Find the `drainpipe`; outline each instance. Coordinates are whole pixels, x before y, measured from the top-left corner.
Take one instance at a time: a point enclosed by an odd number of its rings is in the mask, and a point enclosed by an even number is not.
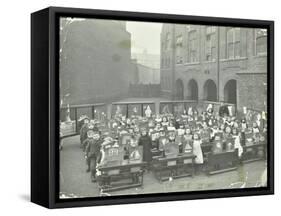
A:
[[[172,48],[172,90],[171,88],[172,92],[172,100],[175,100],[175,84],[176,86],[175,81],[175,25],[177,24],[172,24],[172,42],[171,40]]]
[[[219,29],[220,29],[218,25],[217,28],[217,101],[220,101],[220,33]]]

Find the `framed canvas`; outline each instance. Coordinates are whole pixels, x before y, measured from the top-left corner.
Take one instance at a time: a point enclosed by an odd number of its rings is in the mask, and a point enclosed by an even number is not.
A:
[[[274,22],[272,21],[131,12],[51,7],[32,13],[31,18],[31,123],[32,127],[31,152],[31,202],[50,208],[71,207],[182,200],[274,194]],[[171,146],[172,156],[160,150],[163,145]],[[126,137],[126,133],[130,135],[128,142],[121,144]],[[183,149],[182,143],[190,143]]]

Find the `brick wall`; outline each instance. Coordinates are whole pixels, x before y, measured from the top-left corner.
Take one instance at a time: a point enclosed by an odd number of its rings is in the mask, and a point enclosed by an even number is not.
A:
[[[266,74],[252,74],[248,73],[250,74],[239,74],[238,77],[238,99],[239,97],[238,108],[240,110],[245,106],[249,108],[260,110],[264,110],[266,106],[265,102],[266,102],[267,98],[266,93],[267,87],[266,82],[267,78]]]
[[[60,73],[61,83],[61,96],[67,94],[71,95],[66,98],[65,103],[76,104],[103,102],[109,100],[109,101],[124,97],[128,94],[129,83],[133,81],[135,68],[131,62],[131,41],[130,34],[126,31],[125,27],[118,22],[90,19],[82,21],[72,22],[68,27],[67,33],[64,33],[65,41],[61,46],[62,50],[61,55]]]

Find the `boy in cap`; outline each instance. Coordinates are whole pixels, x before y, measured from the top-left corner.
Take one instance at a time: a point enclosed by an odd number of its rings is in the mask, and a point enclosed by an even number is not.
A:
[[[103,142],[103,141],[101,138],[100,133],[99,131],[95,129],[90,133],[88,139],[83,142],[85,142],[86,150],[85,149],[86,155],[86,159],[87,165],[88,167],[86,171],[89,172],[91,172],[91,178],[92,182],[95,182],[96,180],[96,167],[97,163],[99,163],[101,155],[100,152],[101,146]]]

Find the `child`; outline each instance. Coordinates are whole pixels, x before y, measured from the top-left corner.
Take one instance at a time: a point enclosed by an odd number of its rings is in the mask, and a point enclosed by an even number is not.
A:
[[[219,134],[216,134],[214,138],[214,144],[212,148],[212,152],[213,154],[217,154],[222,152],[223,144],[221,140],[221,138]]]
[[[233,141],[232,137],[233,139],[231,132],[232,130],[230,126],[226,126],[225,131],[225,133],[223,135],[223,139],[224,145],[223,150],[227,151],[231,151],[232,150],[234,146],[233,145]]]
[[[192,151],[192,142],[193,138],[190,128],[187,128],[185,131],[185,133],[183,137],[185,145],[184,148],[184,153],[191,153]]]
[[[242,146],[245,146],[246,144],[246,138],[245,133],[248,127],[246,120],[246,118],[243,118],[241,121],[241,128],[240,126],[241,130],[241,142]]]
[[[100,162],[101,157],[100,148],[101,150],[101,145],[103,142],[100,135],[99,131],[96,130],[91,133],[89,133],[89,138],[84,141],[85,143],[86,148],[85,150],[87,157],[87,163],[88,167],[87,172],[91,172],[91,178],[92,182],[95,182],[96,180],[96,164]]]
[[[238,149],[238,154],[239,158],[240,158],[243,152],[243,149],[241,145],[241,138],[239,133],[237,129],[238,128],[233,128],[232,131],[232,135],[234,139],[234,148],[237,149]]]
[[[162,124],[161,122],[162,126],[163,127],[166,129],[167,129],[169,123],[166,116],[165,115],[162,119]]]
[[[183,136],[185,134],[185,130],[183,125],[181,123],[178,130],[177,128],[177,132],[178,136]]]
[[[260,130],[256,122],[253,122],[253,127],[252,131],[254,134],[258,134],[260,131]]]
[[[193,154],[196,156],[195,161],[196,166],[197,164],[196,168],[196,172],[201,171],[203,163],[204,163],[202,150],[201,147],[202,141],[198,133],[195,133],[193,136]]]

